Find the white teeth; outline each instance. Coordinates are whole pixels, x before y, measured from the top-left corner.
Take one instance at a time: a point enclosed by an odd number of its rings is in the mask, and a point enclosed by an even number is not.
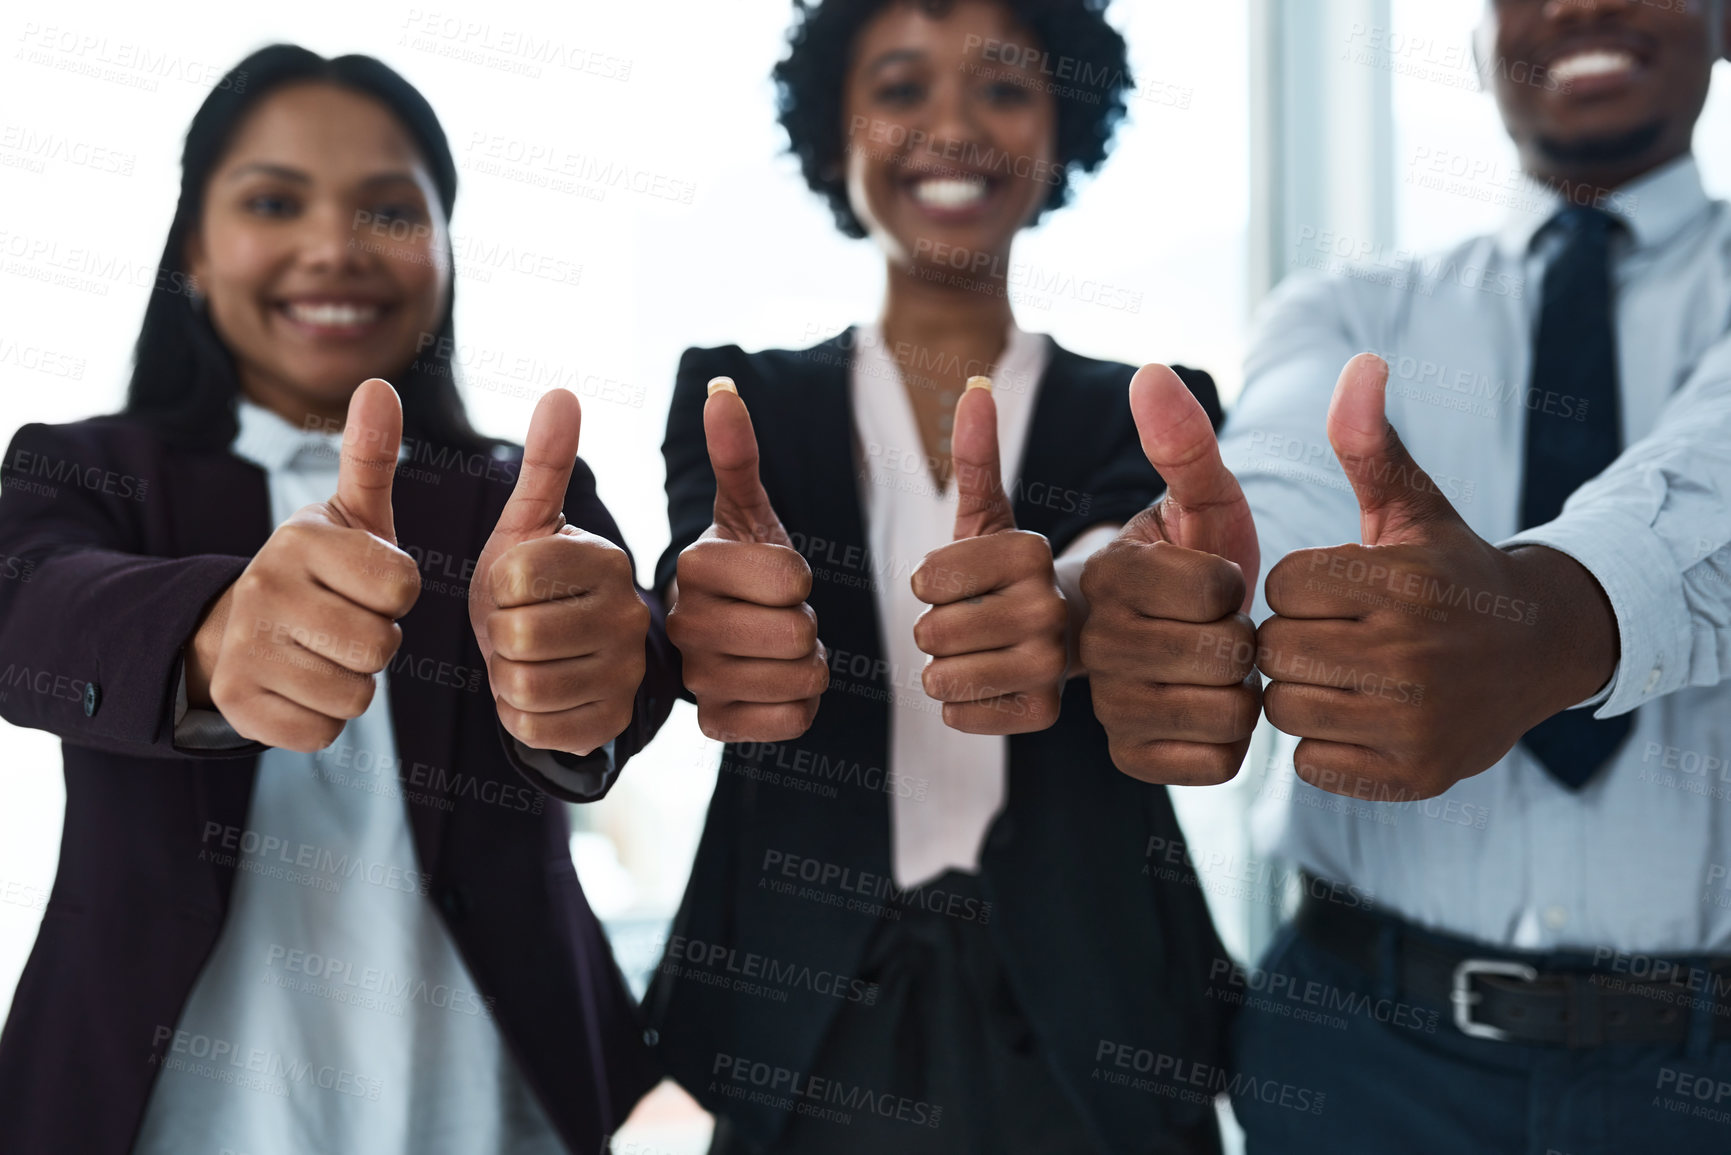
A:
[[[1636,62],[1631,54],[1617,50],[1588,50],[1564,57],[1553,64],[1549,70],[1551,78],[1559,84],[1565,84],[1581,79],[1624,72],[1633,68]]]
[[[292,302],[285,307],[290,317],[302,323],[325,326],[351,326],[369,323],[377,318],[379,311],[378,306],[367,304]]]
[[[967,207],[983,199],[986,193],[986,182],[982,179],[927,178],[919,181],[913,186],[913,192],[916,200],[923,204],[941,208],[956,208]]]

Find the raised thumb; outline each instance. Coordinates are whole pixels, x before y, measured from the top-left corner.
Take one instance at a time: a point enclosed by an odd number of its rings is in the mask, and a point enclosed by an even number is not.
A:
[[[392,487],[401,440],[403,419],[400,401],[392,386],[382,379],[374,378],[363,382],[351,396],[344,427],[335,503],[350,524],[395,544]]]
[[[717,377],[708,384],[709,396],[704,409],[704,423],[708,452],[716,483],[713,519],[715,526],[736,541],[777,544],[788,544],[787,537],[760,481],[758,445],[750,415],[731,378]]]
[[[951,436],[951,454],[958,499],[953,541],[1016,529],[1013,510],[1002,485],[996,407],[989,378],[978,376],[970,378],[956,408]]]
[[[1427,474],[1417,465],[1384,415],[1388,365],[1379,357],[1366,353],[1352,358],[1341,373],[1327,414],[1327,432],[1332,447],[1355,492],[1361,512],[1361,541],[1367,545],[1399,544],[1416,528],[1440,515],[1456,516],[1450,504]]]
[[[496,531],[520,538],[544,535],[558,531],[569,482],[578,452],[581,426],[581,408],[577,397],[567,389],[555,388],[544,394],[534,410],[525,440],[521,468],[512,492],[500,516]]]
[[[1183,548],[1221,553],[1220,545],[1210,539],[1204,511],[1241,507],[1245,501],[1236,478],[1224,465],[1210,418],[1200,403],[1173,370],[1163,364],[1149,364],[1137,371],[1130,384],[1130,407],[1145,456],[1167,486],[1165,504],[1176,516],[1166,518],[1167,540]]]

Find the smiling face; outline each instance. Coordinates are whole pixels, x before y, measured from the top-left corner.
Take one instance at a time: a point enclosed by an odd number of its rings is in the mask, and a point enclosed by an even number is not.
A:
[[[244,395],[298,423],[310,416],[342,419],[350,395],[366,377],[396,377],[413,360],[423,334],[437,331],[450,288],[447,227],[431,174],[407,131],[383,105],[366,96],[324,83],[286,86],[267,97],[249,114],[205,187],[202,217],[188,244],[188,267],[206,298],[212,324],[235,358]]]
[[[1055,183],[1056,107],[1038,72],[1038,47],[1004,7],[989,0],[958,0],[943,16],[932,16],[913,3],[891,3],[860,30],[844,86],[844,135],[848,198],[854,213],[894,263],[951,265],[958,250],[970,261],[1006,256],[1016,233],[1038,213]]]
[[[1723,0],[1668,0],[1664,4],[1632,0],[1492,0],[1480,32],[1481,66],[1491,73],[1505,124],[1521,153],[1524,167],[1540,179],[1595,182],[1610,189],[1687,152],[1706,96],[1712,66],[1723,48]]]

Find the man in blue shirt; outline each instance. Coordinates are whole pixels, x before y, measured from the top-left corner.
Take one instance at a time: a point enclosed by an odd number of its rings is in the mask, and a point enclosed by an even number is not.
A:
[[[1719,0],[1493,0],[1476,45],[1528,181],[1502,229],[1437,255],[1293,276],[1269,300],[1250,351],[1244,397],[1215,447],[1161,369],[1146,369],[1132,388],[1147,450],[1173,490],[1092,564],[1084,585],[1092,606],[1083,654],[1120,769],[1147,780],[1206,785],[1236,774],[1259,704],[1285,740],[1253,818],[1260,847],[1304,871],[1300,909],[1254,972],[1219,964],[1244,991],[1233,1102],[1255,1151],[1694,1151],[1731,1149],[1731,451],[1731,267],[1731,211],[1704,195],[1689,144],[1726,31]],[[1305,1088],[1322,1110],[1288,1110],[1268,1086]]]

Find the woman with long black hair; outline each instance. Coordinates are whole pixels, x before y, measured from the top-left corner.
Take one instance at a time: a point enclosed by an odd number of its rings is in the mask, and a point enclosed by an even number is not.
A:
[[[34,672],[0,695],[0,715],[62,737],[68,802],[58,876],[0,1043],[0,1150],[85,1153],[596,1152],[653,1080],[633,1005],[573,872],[561,799],[598,799],[666,716],[677,682],[655,601],[639,596],[619,533],[577,454],[580,412],[573,396],[554,390],[535,409],[525,448],[488,440],[469,427],[451,370],[453,156],[430,105],[380,61],[277,45],[248,56],[206,98],[187,133],[179,204],[146,314],[125,412],[70,425],[21,428],[4,458],[0,551],[29,563],[30,580],[0,583],[0,665]]]
[[[689,350],[680,365],[664,448],[673,540],[656,573],[703,730],[727,745],[692,878],[647,1003],[662,1061],[717,1116],[717,1154],[1213,1152],[1224,1017],[1209,976],[1226,963],[1165,791],[1117,772],[1077,654],[1081,564],[1163,489],[1141,446],[1127,395],[1134,368],[1081,357],[1017,326],[1011,299],[1021,279],[1011,248],[1019,232],[1067,199],[1071,175],[1102,163],[1129,88],[1124,43],[1095,0],[828,0],[802,4],[778,79],[782,120],[809,185],[828,199],[845,234],[870,237],[886,258],[887,288],[880,318],[804,351]],[[1207,374],[1151,368],[1145,381],[1218,425],[1221,409]]]

